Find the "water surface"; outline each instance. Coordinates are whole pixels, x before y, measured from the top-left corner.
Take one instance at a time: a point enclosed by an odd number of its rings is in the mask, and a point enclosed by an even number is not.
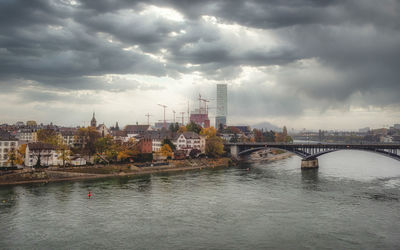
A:
[[[58,183],[0,187],[0,241],[2,249],[91,249],[95,248],[108,249],[263,249],[398,249],[400,245],[400,162],[376,154],[357,151],[339,151],[319,157],[320,168],[316,170],[300,171],[300,160],[297,156],[274,162],[243,164],[238,167],[219,170],[205,170],[174,174],[152,175],[137,177]],[[92,194],[93,199],[86,198],[89,190]]]

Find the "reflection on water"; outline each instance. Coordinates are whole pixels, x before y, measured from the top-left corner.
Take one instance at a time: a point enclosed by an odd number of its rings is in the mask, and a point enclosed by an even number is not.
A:
[[[0,248],[13,249],[129,249],[181,249],[185,248],[220,249],[383,249],[396,249],[400,244],[399,234],[400,226],[400,164],[396,161],[379,158],[374,154],[356,152],[351,154],[338,152],[320,157],[320,169],[300,170],[300,158],[295,156],[281,161],[244,164],[234,168],[174,173],[73,182],[39,184],[0,188]],[[86,198],[89,190],[93,193],[92,199]]]
[[[317,190],[318,186],[319,179],[318,178],[318,173],[319,169],[317,168],[315,169],[301,169],[301,177],[303,185],[303,188],[308,189]]]

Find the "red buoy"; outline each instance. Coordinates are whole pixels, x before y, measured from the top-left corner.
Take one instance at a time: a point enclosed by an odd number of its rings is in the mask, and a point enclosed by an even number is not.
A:
[[[88,196],[89,200],[91,197],[91,192],[89,191]]]

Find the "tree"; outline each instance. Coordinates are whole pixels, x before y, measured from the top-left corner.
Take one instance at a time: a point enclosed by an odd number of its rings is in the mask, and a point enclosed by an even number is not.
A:
[[[198,149],[192,149],[189,154],[190,157],[193,158],[194,158],[198,157],[201,153],[202,152]]]
[[[254,139],[257,142],[264,142],[265,140],[264,135],[262,131],[257,129],[253,129]]]
[[[7,163],[10,164],[11,164],[11,166],[17,165],[21,165],[23,164],[26,150],[26,144],[22,144],[18,149],[13,149],[8,152],[7,157]]]
[[[96,152],[96,146],[95,144],[98,138],[100,138],[100,133],[97,132],[96,128],[92,127],[88,127],[86,128],[81,128],[77,131],[76,138],[81,140],[81,145],[80,150],[82,154],[85,154],[89,156],[89,157],[95,154]]]
[[[222,132],[224,130],[224,126],[221,122],[218,127],[218,132]]]
[[[271,130],[268,132],[267,130],[264,134],[264,137],[266,142],[274,142],[275,140],[275,133]]]
[[[186,126],[181,126],[178,130],[177,132],[179,133],[183,133],[187,131],[187,130]]]
[[[95,148],[97,153],[103,154],[108,151],[111,150],[113,143],[113,139],[111,136],[107,135],[107,136],[99,138],[95,141]]]
[[[134,138],[132,138],[127,141],[129,142],[125,142],[121,144],[120,144],[118,153],[117,157],[117,161],[124,161],[130,158],[133,158],[139,155],[139,151],[136,145],[137,143]]]
[[[216,136],[217,131],[216,130],[214,127],[210,127],[208,128],[202,128],[201,132],[200,130],[200,135],[203,135],[207,137],[205,138],[210,138]]]
[[[282,132],[284,137],[286,138],[288,135],[286,126],[283,127],[283,132]]]
[[[239,139],[237,134],[234,134],[232,138],[231,138],[229,142],[236,143],[237,143]]]
[[[169,129],[172,133],[176,133],[179,129],[180,128],[178,123],[174,123],[176,124],[170,124]]]
[[[68,146],[64,144],[62,144],[58,147],[57,151],[59,155],[58,158],[59,159],[63,161],[63,167],[65,167],[66,162],[69,162],[70,160],[71,151],[70,150]]]
[[[224,152],[224,147],[223,142],[221,138],[216,136],[212,136],[206,140],[206,154],[211,157],[216,157],[221,156]]]
[[[187,131],[191,131],[196,133],[199,134],[202,128],[201,126],[197,124],[192,121],[186,126]]]
[[[37,131],[37,139],[40,143],[41,142],[53,145],[53,146],[57,147],[61,144],[62,140],[62,139],[56,131],[52,129],[41,129]]]
[[[7,154],[7,162],[5,163],[12,165],[10,166],[15,166],[15,164],[17,160],[17,153],[15,149],[11,149]]]
[[[169,147],[172,149],[170,150],[175,150],[176,148],[176,147],[172,142],[171,140],[166,138],[167,139],[163,139],[162,144],[162,146],[166,144],[170,146]]]
[[[172,158],[173,154],[173,152],[170,146],[168,145],[170,144],[164,144],[161,148],[161,154],[164,156]]]

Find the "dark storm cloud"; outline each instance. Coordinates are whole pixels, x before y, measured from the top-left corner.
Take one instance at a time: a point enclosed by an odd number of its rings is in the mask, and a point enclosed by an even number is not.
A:
[[[0,1],[0,81],[5,85],[17,81],[30,80],[47,87],[71,90],[80,89],[113,90],[110,86],[90,78],[107,74],[138,74],[179,78],[181,74],[197,72],[205,78],[219,81],[236,79],[243,71],[243,66],[264,67],[278,65],[285,70],[275,71],[277,84],[286,91],[270,92],[254,86],[257,92],[245,87],[233,90],[234,99],[250,103],[260,103],[286,114],[301,113],[304,108],[328,101],[333,106],[347,102],[366,103],[376,93],[373,104],[379,106],[400,104],[399,92],[400,38],[400,3],[394,0],[372,1],[320,1],[314,0],[270,1],[208,0],[122,1],[102,0],[95,1],[83,0],[74,2],[66,0],[55,1],[39,0],[25,1]],[[272,48],[243,43],[240,38],[227,37],[217,26],[202,19],[204,15],[215,17],[218,23],[229,24],[252,28],[254,32],[270,32],[284,42]],[[184,16],[184,20],[172,20],[151,12],[143,13],[149,5],[172,8]],[[114,90],[145,87],[129,82]],[[309,66],[302,62],[312,60],[317,64]],[[329,76],[324,77],[323,72],[328,72]],[[302,103],[297,106],[293,100]],[[282,101],[284,105],[273,104]]]

